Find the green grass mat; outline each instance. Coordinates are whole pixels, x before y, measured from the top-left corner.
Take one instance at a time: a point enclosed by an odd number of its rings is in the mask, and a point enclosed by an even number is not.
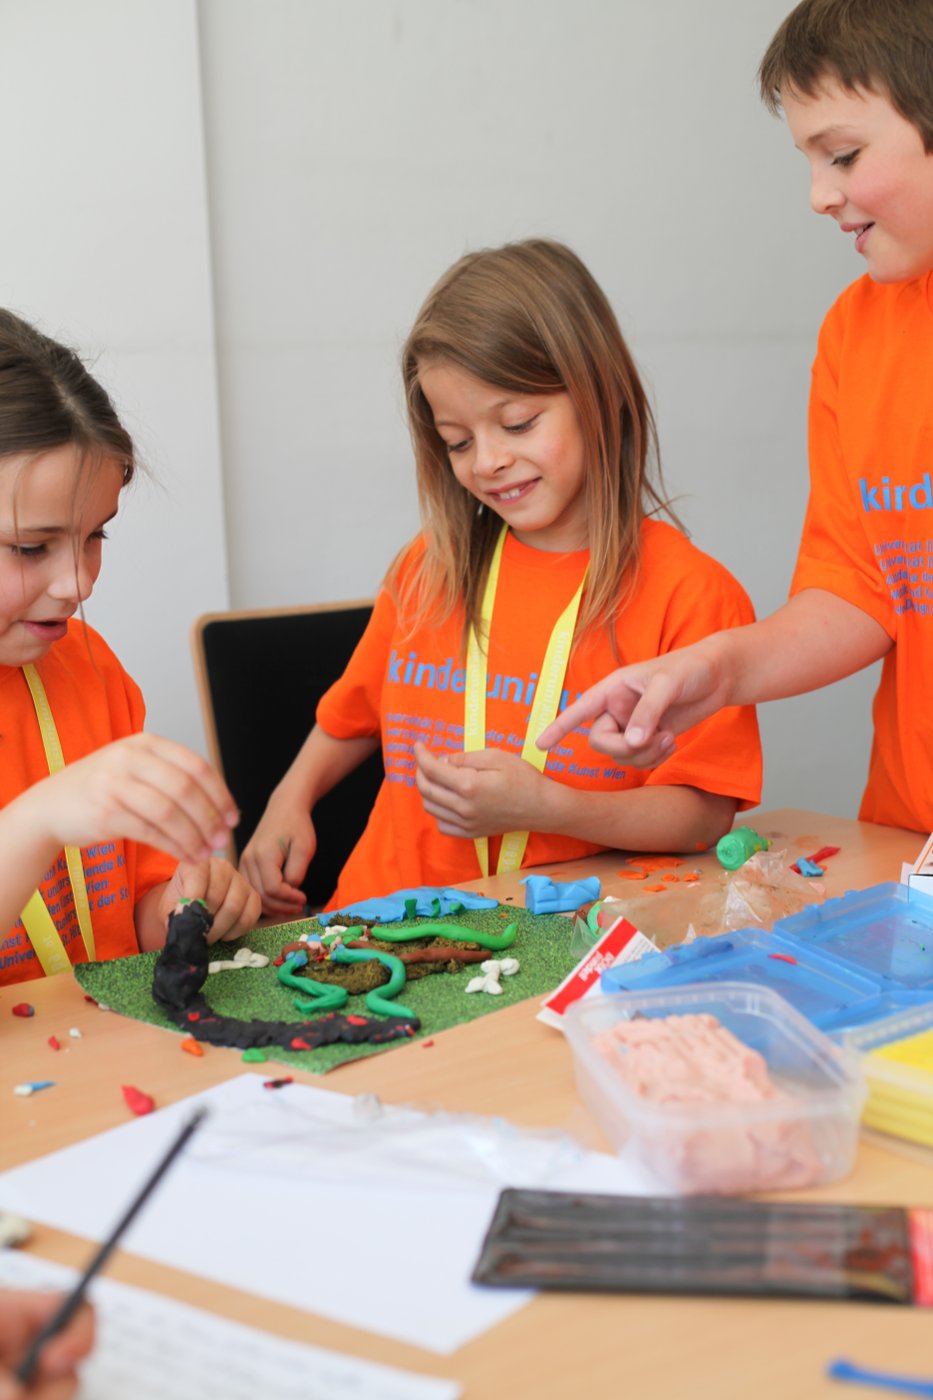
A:
[[[570,953],[572,920],[558,915],[532,915],[525,909],[500,904],[496,909],[466,911],[448,918],[449,923],[500,935],[509,922],[518,922],[516,942],[502,953],[489,952],[488,958],[517,957],[521,966],[517,975],[501,978],[502,994],[497,997],[483,993],[465,994],[466,983],[481,972],[478,965],[464,965],[462,971],[432,975],[408,981],[398,999],[413,1010],[423,1023],[418,1040],[532,997],[543,997],[563,979],[577,961]],[[74,973],[83,990],[114,1012],[184,1035],[151,998],[151,984],[157,953],[75,966]],[[301,1021],[309,1018],[291,1005],[295,993],[278,982],[275,966],[220,972],[209,976],[202,989],[208,1003],[217,1014],[242,1019]],[[264,1047],[267,1059],[294,1065],[313,1073],[323,1073],[346,1062],[390,1050],[407,1039],[381,1045],[337,1043],[306,1052]],[[321,927],[315,919],[255,930],[236,943],[217,943],[211,951],[219,958],[230,958],[237,947],[245,946],[275,958],[284,944]],[[369,1016],[363,996],[351,996],[343,1011]],[[413,928],[426,923],[445,923],[444,919],[413,919],[391,924],[392,929]]]

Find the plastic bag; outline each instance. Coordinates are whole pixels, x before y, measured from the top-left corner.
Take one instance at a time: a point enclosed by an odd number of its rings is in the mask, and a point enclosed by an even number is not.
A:
[[[770,850],[755,853],[738,869],[726,878],[720,931],[726,932],[752,926],[763,928],[770,931],[776,922],[824,900],[825,892],[821,880],[804,878],[791,868],[792,858],[786,850]]]
[[[191,1149],[192,1159],[222,1164],[225,1171],[296,1183],[308,1180],[348,1183],[371,1181],[376,1169],[382,1185],[422,1190],[475,1189],[511,1185],[543,1185],[580,1159],[583,1149],[562,1131],[521,1128],[501,1118],[384,1105],[375,1095],[363,1095],[349,1102],[343,1096],[299,1093],[267,1095],[233,1113],[220,1113],[209,1118]]]

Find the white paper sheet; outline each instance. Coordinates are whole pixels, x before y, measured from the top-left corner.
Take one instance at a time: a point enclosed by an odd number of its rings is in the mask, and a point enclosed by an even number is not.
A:
[[[212,1395],[228,1400],[256,1400],[259,1396],[282,1400],[455,1400],[463,1391],[456,1382],[404,1372],[274,1336],[147,1291],[102,1278],[93,1282],[90,1295],[96,1310],[96,1339],[94,1351],[84,1366],[77,1400],[203,1400]],[[68,1291],[77,1279],[77,1273],[49,1261],[9,1250],[0,1252],[0,1286]]]
[[[0,1175],[0,1207],[94,1240],[102,1240],[197,1103],[211,1113],[126,1236],[121,1247],[143,1257],[442,1354],[448,1354],[518,1310],[532,1295],[524,1290],[483,1289],[468,1282],[499,1193],[504,1185],[642,1193],[648,1189],[625,1172],[617,1159],[485,1121],[386,1108],[370,1122],[347,1095],[296,1084],[269,1092],[258,1075],[241,1075],[206,1092]]]

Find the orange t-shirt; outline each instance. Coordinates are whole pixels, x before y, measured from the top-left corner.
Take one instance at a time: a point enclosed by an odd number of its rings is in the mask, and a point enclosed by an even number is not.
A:
[[[37,666],[57,728],[65,762],[74,762],[116,739],[141,731],[145,713],[141,692],[100,636],[80,622],[71,621],[66,637],[55,644]],[[172,877],[177,863],[164,853],[131,841],[111,840],[81,851],[98,960],[138,953],[133,906],[148,890]],[[9,803],[49,772],[33,702],[21,668],[0,667],[0,806]],[[63,851],[39,884],[40,891],[73,965],[86,960]],[[0,940],[0,985],[44,975],[20,919]]]
[[[377,599],[372,619],[342,678],[320,700],[316,718],[327,734],[342,739],[381,734],[386,775],[366,829],[344,868],[329,907],[418,885],[446,886],[480,876],[473,840],[442,835],[424,809],[414,782],[413,742],[418,739],[441,753],[463,749],[465,671],[462,650],[463,613],[459,610],[442,624],[429,620],[410,635],[400,628],[394,604],[384,589]],[[593,631],[573,647],[565,678],[561,707],[617,666],[685,646],[716,630],[754,620],[747,595],[727,571],[666,522],[646,521],[642,527],[642,561],[635,591],[614,625],[620,660],[615,659],[605,629]],[[488,647],[486,745],[521,753],[537,677],[554,624],[578,588],[589,559],[587,550],[562,556],[529,548],[508,534],[503,552]],[[619,792],[646,784],[687,785],[738,799],[742,808],[755,805],[760,797],[761,755],[754,709],[730,708],[684,734],[673,757],[651,771],[622,767],[589,749],[586,727],[576,729],[548,755],[545,773],[552,780],[581,789]],[[583,857],[605,848],[572,837],[531,832],[522,866],[533,866]],[[424,546],[416,540],[406,560],[407,569]],[[490,841],[490,867],[494,870],[500,841]]]
[[[810,496],[791,593],[815,587],[835,594],[872,616],[897,643],[885,658],[873,708],[874,732],[868,780],[859,815],[864,820],[928,832],[933,828],[933,424],[933,304],[931,275],[908,283],[879,285],[866,275],[846,289],[829,312],[821,330],[812,375],[810,410]]]

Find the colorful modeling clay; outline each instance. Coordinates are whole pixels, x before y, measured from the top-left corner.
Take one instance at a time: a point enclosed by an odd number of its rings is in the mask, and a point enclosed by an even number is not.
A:
[[[346,914],[379,924],[390,923],[417,917],[437,918],[467,910],[495,908],[497,901],[481,895],[450,888],[420,887],[398,891],[388,896],[360,901],[341,910],[318,915],[318,922],[325,927]]]
[[[304,1013],[335,1010],[342,1008],[348,1002],[349,994],[345,987],[319,982],[307,977],[297,975],[297,970],[308,964],[308,958],[305,952],[289,954],[282,966],[277,969],[278,980],[284,985],[302,992],[305,996],[293,998],[293,1006]]]
[[[576,911],[582,904],[600,898],[600,880],[595,876],[568,883],[557,883],[546,876],[529,875],[521,881],[526,887],[526,906],[532,914],[540,914]]]
[[[428,937],[439,937],[457,941],[471,942],[493,951],[501,951],[515,943],[518,927],[516,923],[508,924],[501,935],[490,934],[456,925],[427,923],[414,928],[401,930],[378,928],[372,935],[381,941],[398,942]]]
[[[810,877],[821,877],[824,873],[823,867],[808,858],[802,857],[797,860],[792,868],[796,870],[801,876]]]
[[[133,1086],[123,1084],[121,1091],[127,1105],[136,1116],[143,1116],[153,1111],[155,1107],[154,1099]]]
[[[415,1013],[400,1004],[395,1004],[391,1001],[405,985],[406,975],[404,963],[395,956],[374,949],[367,951],[351,949],[342,946],[335,949],[333,955],[335,961],[339,963],[350,963],[375,959],[388,968],[391,973],[389,983],[366,994],[365,1000],[368,1009],[377,1015],[414,1017]]]
[[[245,1020],[215,1015],[200,990],[207,979],[208,952],[207,937],[213,918],[200,901],[193,901],[179,907],[170,915],[165,948],[156,962],[152,984],[153,999],[172,1020],[200,1042],[243,1049],[269,1045],[291,1048],[293,1040],[299,1036],[311,1049],[338,1041],[383,1043],[410,1036],[421,1026],[417,1019],[398,1016],[382,1020],[327,1011],[312,1021],[296,1022]],[[320,984],[296,977],[298,988],[311,996]],[[294,976],[284,962],[277,975]],[[342,988],[326,988],[328,992],[344,992]],[[321,1008],[319,998],[314,1009]]]
[[[212,959],[208,965],[208,974],[214,974],[223,970],[236,970],[242,968],[260,968],[268,965],[269,959],[265,955],[246,948],[239,948],[231,959]]]
[[[494,995],[501,995],[503,990],[500,984],[500,976],[511,976],[516,974],[519,970],[520,965],[518,959],[510,958],[501,960],[492,959],[482,962],[481,969],[483,975],[472,979],[465,988],[466,993],[484,993]]]
[[[723,836],[717,844],[716,853],[721,865],[728,870],[733,871],[739,868],[756,852],[770,849],[771,839],[762,837],[748,827],[739,827]]]

